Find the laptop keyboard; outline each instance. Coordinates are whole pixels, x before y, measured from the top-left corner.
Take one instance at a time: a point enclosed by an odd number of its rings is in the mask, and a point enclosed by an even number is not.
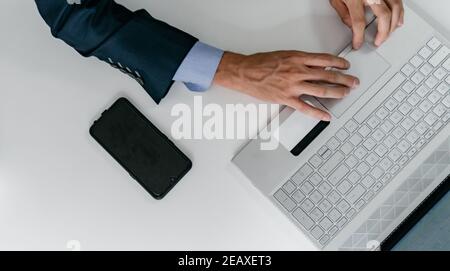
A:
[[[437,39],[433,38],[419,50],[383,88],[388,88],[390,95],[380,104],[368,103],[350,120],[295,173],[273,196],[280,204],[321,247],[327,245],[339,231],[353,219],[408,163],[450,120],[450,49]]]

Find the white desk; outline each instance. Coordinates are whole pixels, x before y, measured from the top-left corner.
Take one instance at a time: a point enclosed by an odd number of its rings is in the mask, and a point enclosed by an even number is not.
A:
[[[151,120],[168,135],[174,118],[170,117],[171,107],[178,102],[193,104],[193,95],[180,84],[175,85],[166,99],[157,107],[136,82],[96,59],[83,59],[69,47],[51,37],[47,27],[41,19],[32,1],[2,0],[0,4],[0,158],[0,250],[13,249],[65,250],[68,240],[79,240],[83,250],[292,250],[313,249],[312,244],[252,187],[249,181],[234,176],[229,169],[230,160],[245,141],[205,141],[183,140],[176,143],[192,159],[194,166],[190,172],[163,201],[153,200],[134,180],[89,137],[88,130],[93,120],[119,96],[127,96]],[[270,0],[263,4],[258,0],[232,0],[222,1],[192,0],[188,1],[172,0],[122,0],[128,8],[146,8],[155,16],[195,35],[204,41],[223,48],[247,53],[279,49],[294,49],[337,53],[350,39],[350,33],[340,22],[326,0]],[[417,1],[423,12],[450,33],[449,0]],[[256,100],[225,89],[215,88],[203,95],[204,103],[248,103]]]

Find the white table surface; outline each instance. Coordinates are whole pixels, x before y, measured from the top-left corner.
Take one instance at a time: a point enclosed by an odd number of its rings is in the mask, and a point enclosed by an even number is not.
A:
[[[153,122],[168,136],[174,119],[169,115],[174,104],[181,103],[192,104],[194,95],[181,84],[176,84],[158,107],[136,82],[94,58],[86,59],[61,42],[52,38],[32,1],[1,0],[0,8],[0,250],[66,250],[68,240],[78,240],[82,250],[309,250],[314,246],[256,190],[247,179],[234,175],[230,168],[230,160],[246,141],[239,140],[181,140],[176,143],[193,161],[193,169],[162,202],[154,200],[111,158],[89,137],[88,130],[93,120],[119,96],[126,96]],[[307,0],[152,0],[121,0],[130,9],[146,8],[154,16],[195,35],[203,41],[222,48],[247,53],[280,49],[290,49],[336,53],[350,41],[350,32],[342,25],[327,1]],[[450,2],[446,0],[414,1],[431,23],[450,33]],[[255,100],[227,89],[214,88],[203,95],[203,103],[249,103]]]

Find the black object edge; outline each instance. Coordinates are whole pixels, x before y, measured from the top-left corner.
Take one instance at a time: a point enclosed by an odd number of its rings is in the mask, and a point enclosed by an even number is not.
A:
[[[449,175],[409,216],[381,243],[380,248],[383,251],[389,251],[410,231],[428,212],[438,202],[450,191],[450,175]]]
[[[113,107],[118,105],[120,102],[126,103],[131,106],[132,110],[141,118],[148,123],[151,128],[160,136],[169,143],[174,150],[182,157],[186,160],[187,165],[186,169],[182,172],[180,174],[177,178],[169,180],[171,184],[165,192],[159,195],[150,190],[145,184],[134,175],[132,171],[113,154],[108,148],[108,147],[103,144],[99,138],[97,138],[93,130],[97,122],[101,120],[101,116],[99,119],[95,120],[91,127],[90,126],[89,132],[92,137],[113,159],[120,164],[122,168],[126,170],[128,174],[144,188],[151,196],[157,200],[163,199],[174,187],[192,168],[192,162],[182,151],[145,116],[125,97],[120,97],[111,106],[102,113],[102,117],[109,110]]]
[[[331,123],[329,122],[321,121],[300,141],[291,151],[291,153],[295,156],[299,156],[314,139]]]

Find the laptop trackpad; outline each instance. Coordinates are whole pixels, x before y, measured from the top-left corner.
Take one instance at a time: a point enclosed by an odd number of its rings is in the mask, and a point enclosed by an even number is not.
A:
[[[334,116],[338,118],[342,116],[350,106],[352,106],[377,80],[379,78],[390,68],[390,64],[381,56],[377,53],[375,48],[367,43],[366,43],[357,51],[352,50],[347,55],[343,55],[351,64],[351,68],[347,71],[345,73],[353,75],[360,79],[360,86],[357,88],[352,90],[349,96],[348,96],[343,99],[318,99],[320,103],[330,111]]]

